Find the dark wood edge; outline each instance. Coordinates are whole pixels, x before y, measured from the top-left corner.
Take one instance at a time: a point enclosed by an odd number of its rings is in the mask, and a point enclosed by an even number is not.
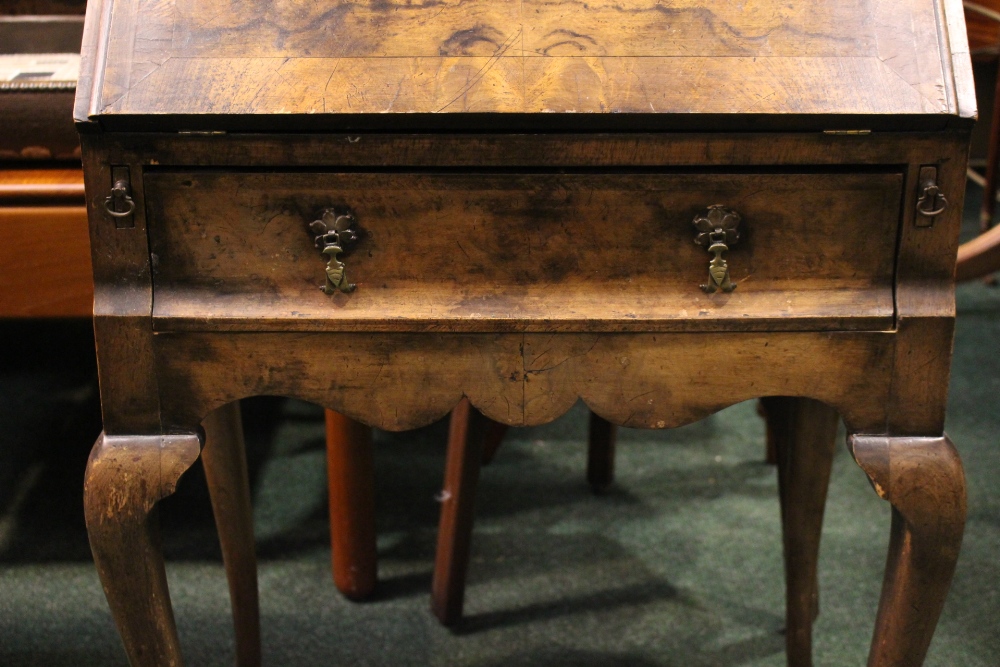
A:
[[[971,128],[974,118],[960,116],[955,113],[919,114],[770,114],[736,113],[677,114],[665,113],[576,114],[504,113],[258,114],[148,114],[104,113],[92,104],[88,120],[100,123],[102,130],[109,132],[176,132],[180,131],[277,132],[301,133],[306,132],[479,132],[486,126],[496,133],[541,132],[563,133],[588,132],[634,133],[639,132],[712,132],[723,128],[730,132],[820,132],[830,130],[919,131]]]
[[[603,319],[570,319],[550,320],[534,318],[469,318],[461,320],[448,320],[446,328],[441,328],[441,318],[407,318],[379,319],[374,317],[341,321],[319,318],[310,319],[292,318],[257,318],[249,321],[246,317],[225,319],[176,316],[156,316],[154,308],[152,326],[155,333],[197,333],[228,332],[269,333],[282,332],[349,333],[356,332],[385,333],[405,331],[411,333],[434,333],[442,330],[453,333],[542,333],[546,332],[627,333],[722,333],[728,334],[770,332],[817,332],[892,331],[895,327],[895,314],[831,318],[823,316],[791,318],[760,317],[748,318],[721,318],[692,321],[683,319],[671,320],[658,319],[640,320],[607,318]]]
[[[169,167],[255,168],[293,165],[299,169],[402,165],[408,168],[453,167],[623,167],[638,166],[703,167],[715,165],[729,169],[772,167],[795,170],[803,166],[840,169],[890,165],[931,164],[940,161],[942,141],[964,151],[969,133],[965,129],[946,132],[880,132],[859,136],[829,135],[818,132],[796,134],[776,133],[640,133],[631,135],[564,133],[463,134],[391,133],[240,133],[220,136],[180,135],[173,133],[139,132],[102,134],[102,142],[122,160],[154,168]],[[249,166],[246,157],[253,150],[254,160]]]

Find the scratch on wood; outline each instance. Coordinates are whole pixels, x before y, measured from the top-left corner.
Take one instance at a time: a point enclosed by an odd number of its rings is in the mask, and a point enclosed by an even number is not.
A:
[[[651,391],[644,392],[629,399],[627,398],[628,402],[632,402],[650,394],[657,393],[658,390],[649,390]]]
[[[403,83],[403,80],[401,79],[398,84],[395,94],[393,98],[389,103],[385,111],[388,112],[390,111],[400,95]]]
[[[519,349],[521,360],[521,374],[522,394],[520,404],[521,402],[521,422],[522,424],[526,422],[526,394],[527,390],[526,386],[528,381],[528,375],[526,371],[524,352],[526,341],[526,334],[522,334]]]
[[[338,68],[342,60],[338,58],[334,63],[333,67],[327,80],[324,86],[323,93],[323,108],[325,114],[327,111],[327,99],[328,91],[329,87]]]
[[[143,81],[158,70],[172,58],[168,56],[168,57],[161,62],[157,64],[145,74],[137,80],[133,82],[130,82],[129,89],[130,91],[134,89],[137,85]]]
[[[494,67],[521,35],[522,30],[520,29],[511,36],[505,40],[489,59],[486,64],[471,77],[462,88],[460,92],[449,102],[436,111],[438,113],[442,112],[467,94],[483,77],[489,71]]]
[[[597,345],[602,337],[601,335],[597,335],[592,345],[586,351],[576,354],[569,355],[557,363],[537,369],[525,370],[526,373],[538,374],[552,370],[562,365],[571,360],[587,356]],[[543,352],[535,356],[532,363],[536,363],[542,357],[552,351],[550,347]]]

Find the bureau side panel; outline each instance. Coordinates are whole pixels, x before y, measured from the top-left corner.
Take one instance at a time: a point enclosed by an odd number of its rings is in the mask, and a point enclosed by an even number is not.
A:
[[[942,134],[937,144],[915,156],[911,163],[901,229],[897,275],[896,298],[898,313],[898,329],[888,432],[904,435],[938,435],[943,433],[951,365],[955,315],[954,273],[963,211],[969,136],[963,132]],[[943,213],[935,217],[932,225],[917,224],[916,203],[923,187],[918,176],[922,166],[934,166],[937,171],[937,182],[949,204]]]
[[[107,213],[104,203],[112,187],[112,164],[122,164],[117,155],[104,146],[100,135],[84,135],[82,139],[87,210],[90,223],[91,250],[94,274],[94,323],[104,427],[106,434],[151,434],[160,432],[159,402],[153,352],[151,318],[153,296],[141,181],[141,167],[131,167],[132,196],[136,203],[132,227],[119,227],[115,219]]]

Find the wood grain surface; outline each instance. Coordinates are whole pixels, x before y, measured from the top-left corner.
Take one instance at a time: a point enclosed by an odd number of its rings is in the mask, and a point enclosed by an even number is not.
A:
[[[488,418],[515,426],[536,425],[554,420],[582,398],[592,410],[612,423],[637,428],[669,428],[689,423],[742,400],[768,395],[807,396],[837,408],[852,432],[879,432],[885,428],[894,338],[893,332],[800,333],[748,334],[394,334],[196,333],[156,334],[155,343],[163,426],[169,432],[194,428],[212,409],[238,398],[257,395],[287,395],[308,400],[373,426],[394,431],[419,427],[444,417],[465,396]]]
[[[899,173],[654,174],[396,174],[226,173],[153,172],[146,176],[151,249],[155,259],[155,325],[158,330],[433,330],[444,324],[452,331],[601,330],[886,329],[893,325],[892,279],[902,177]],[[357,217],[361,240],[344,259],[355,292],[328,296],[321,291],[326,261],[316,249],[306,225],[329,205],[349,206]],[[742,237],[727,254],[737,291],[707,295],[698,286],[706,282],[710,254],[694,241],[693,218],[719,202],[740,212]]]
[[[971,79],[964,29],[953,26],[938,0],[862,0],[794,5],[767,0],[738,3],[707,3],[702,0],[663,0],[566,2],[551,0],[437,0],[425,2],[317,3],[256,1],[234,4],[224,0],[147,0],[113,5],[114,20],[103,22],[104,36],[90,36],[88,64],[96,86],[83,92],[89,117],[142,114],[432,114],[442,112],[692,114],[901,114],[970,116],[960,103],[962,80]],[[80,104],[77,119],[87,119]]]

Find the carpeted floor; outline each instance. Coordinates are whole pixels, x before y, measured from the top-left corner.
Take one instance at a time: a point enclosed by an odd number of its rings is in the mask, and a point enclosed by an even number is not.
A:
[[[763,428],[752,403],[739,404],[697,424],[666,432],[621,431],[615,487],[601,498],[591,495],[584,481],[586,411],[580,406],[551,426],[512,430],[494,463],[483,471],[464,623],[457,632],[440,628],[427,610],[446,429],[443,424],[406,434],[377,434],[380,589],[375,600],[357,605],[341,599],[330,577],[321,411],[301,403],[263,397],[244,403],[254,494],[266,665],[471,665],[765,667],[784,665],[782,564],[775,469],[763,464]],[[0,323],[0,423],[5,425],[0,460],[0,665],[54,667],[126,664],[87,547],[80,496],[83,465],[98,427],[94,418],[93,371],[86,324]],[[1000,662],[1000,417],[1000,357],[1000,290],[973,284],[959,288],[959,318],[947,429],[963,455],[969,482],[969,524],[955,582],[926,664],[932,667],[996,667]],[[829,667],[864,665],[884,564],[890,511],[841,447],[833,472],[821,556],[822,611],[815,630],[815,664]],[[162,510],[170,584],[182,643],[190,666],[232,665],[233,648],[227,594],[203,478],[196,468]],[[979,208],[973,191],[968,210]]]

